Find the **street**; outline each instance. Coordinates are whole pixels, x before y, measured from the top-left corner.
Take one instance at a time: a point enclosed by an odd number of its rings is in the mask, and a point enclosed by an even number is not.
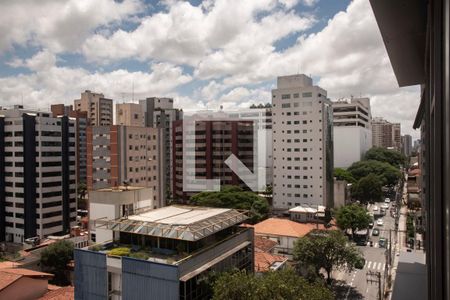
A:
[[[370,231],[370,235],[369,239],[373,244],[372,248],[369,243],[365,246],[358,246],[365,258],[365,264],[363,269],[354,271],[350,273],[346,272],[338,272],[334,273],[335,278],[338,282],[339,288],[337,289],[338,293],[335,299],[363,299],[374,300],[378,299],[379,291],[379,287],[383,292],[385,279],[387,259],[387,252],[389,248],[389,240],[394,244],[396,239],[395,232],[395,220],[390,213],[391,203],[386,211],[386,215],[380,218],[385,222],[382,226],[378,226],[375,218],[374,227]],[[375,227],[380,231],[379,236],[372,236]],[[384,248],[380,247],[380,237],[386,241]],[[380,209],[381,203],[377,203],[378,211],[375,211],[375,216]],[[368,211],[373,212],[374,205],[371,205]],[[378,286],[381,281],[381,287]]]

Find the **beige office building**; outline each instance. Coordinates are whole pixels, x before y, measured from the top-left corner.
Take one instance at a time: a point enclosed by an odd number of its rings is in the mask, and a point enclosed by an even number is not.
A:
[[[401,149],[401,123],[392,123],[382,118],[378,117],[373,119],[371,123],[372,125],[372,131],[373,145],[374,147],[391,148],[400,151]]]
[[[113,100],[105,98],[103,94],[99,93],[94,93],[88,90],[84,91],[86,92],[81,93],[81,98],[74,101],[74,109],[78,111],[86,111],[90,126],[109,126],[113,124]]]

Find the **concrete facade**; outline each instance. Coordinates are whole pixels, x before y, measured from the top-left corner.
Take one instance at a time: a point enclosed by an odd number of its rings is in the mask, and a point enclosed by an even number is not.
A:
[[[370,102],[370,98],[353,98],[349,100],[340,100],[333,103],[333,107],[334,159],[334,166],[340,168],[347,168],[353,163],[361,160],[366,152],[372,147],[372,132],[370,123],[371,117]]]
[[[88,166],[87,185],[89,190],[95,190],[110,187],[119,186],[125,183],[135,186],[148,187],[152,188],[154,192],[154,206],[161,207],[165,205],[165,199],[163,196],[163,187],[160,183],[160,179],[164,175],[161,162],[162,158],[163,145],[161,142],[161,130],[157,128],[138,127],[113,125],[114,126],[106,126],[92,127],[88,128]]]
[[[122,187],[101,189],[94,191],[89,191],[89,233],[92,241],[98,243],[102,243],[113,240],[113,233],[111,230],[100,228],[96,228],[95,220],[102,218],[113,219],[117,219],[121,217],[125,217],[129,215],[133,215],[137,210],[147,208],[154,208],[153,195],[153,190],[149,188],[126,187],[120,186]]]
[[[327,92],[318,86],[314,86],[310,77],[302,74],[278,77],[277,82],[277,89],[272,90],[273,106],[272,110],[273,146],[273,205],[275,209],[285,210],[302,204],[321,205],[332,207],[333,195],[333,131],[331,102],[327,97]]]
[[[123,103],[121,104],[116,104],[116,117],[115,124],[118,125],[134,126],[141,127],[145,126],[144,114],[141,105],[136,103]]]
[[[74,109],[78,111],[83,111],[87,112],[87,116],[89,121],[89,126],[108,126],[113,124],[113,100],[105,98],[103,94],[99,93],[94,93],[88,90],[84,91],[86,92],[81,93],[81,98],[74,100]]]
[[[7,110],[0,110],[0,241],[7,241],[21,243],[27,238],[38,237],[42,238],[49,235],[62,235],[70,232],[71,226],[75,225],[76,213],[76,165],[75,120],[67,117],[53,117],[50,112],[40,112],[25,110],[20,105],[15,108]]]
[[[151,97],[144,100],[140,100],[139,103],[142,107],[144,115],[144,122],[146,127],[151,127],[160,128],[163,132],[161,141],[164,146],[164,150],[162,156],[164,175],[161,180],[161,185],[163,188],[164,195],[166,199],[173,198],[174,193],[173,188],[173,182],[174,178],[173,169],[173,143],[172,130],[173,122],[183,119],[183,113],[182,109],[174,108],[173,102],[173,98],[165,98]]]
[[[411,135],[405,134],[407,135],[405,135],[401,137],[402,143],[402,153],[407,157],[411,155],[413,149],[412,144],[412,139]]]

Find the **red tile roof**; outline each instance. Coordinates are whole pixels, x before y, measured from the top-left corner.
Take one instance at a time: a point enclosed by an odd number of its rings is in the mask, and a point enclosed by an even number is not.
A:
[[[277,242],[260,236],[255,236],[254,240],[255,244],[255,251],[262,252],[270,252],[277,244]]]
[[[39,298],[39,300],[74,300],[74,287],[70,286],[66,286],[68,287],[62,287],[58,289],[47,292],[43,297]]]
[[[22,277],[22,275],[13,274],[5,272],[0,271],[0,291],[7,287]]]
[[[41,272],[36,271],[22,268],[11,268],[7,269],[1,269],[0,273],[1,272],[4,272],[12,274],[20,275],[33,278],[43,278],[47,277],[50,279],[54,276],[53,274]]]
[[[265,272],[269,271],[273,263],[278,262],[283,262],[287,261],[287,258],[282,256],[273,255],[269,253],[259,252],[255,252],[255,272]]]
[[[255,234],[260,235],[267,235],[286,236],[298,238],[304,236],[314,229],[318,229],[325,230],[335,229],[334,227],[326,228],[323,224],[307,223],[300,223],[292,221],[287,219],[274,218],[270,218],[251,226],[254,228]]]

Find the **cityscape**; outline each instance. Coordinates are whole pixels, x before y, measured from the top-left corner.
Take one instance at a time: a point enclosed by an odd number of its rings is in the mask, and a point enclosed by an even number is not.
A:
[[[248,0],[149,1],[139,0],[55,1],[8,1],[0,3],[0,12],[5,26],[0,25],[0,227],[0,299],[88,300],[93,299],[213,299],[217,300],[264,299],[327,299],[421,300],[450,299],[450,183],[450,22],[450,0],[340,0]]]

